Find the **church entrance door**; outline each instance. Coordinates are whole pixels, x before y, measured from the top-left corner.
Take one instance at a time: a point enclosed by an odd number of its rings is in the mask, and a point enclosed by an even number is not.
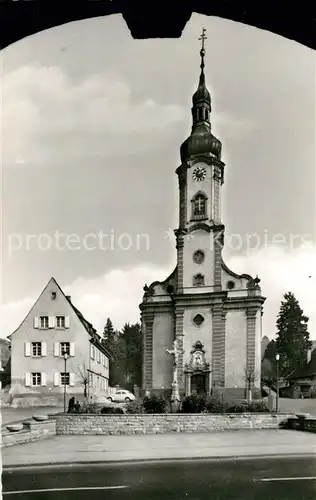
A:
[[[206,378],[205,374],[193,374],[191,378],[191,393],[195,392],[199,395],[202,396],[206,394]]]

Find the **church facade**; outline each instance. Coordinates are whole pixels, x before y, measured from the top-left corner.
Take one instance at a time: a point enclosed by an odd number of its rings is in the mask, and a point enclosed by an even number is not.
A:
[[[145,285],[143,299],[140,305],[143,340],[143,391],[149,393],[169,393],[173,379],[173,359],[167,351],[171,349],[175,339],[179,347],[178,366],[177,370],[180,395],[189,395],[194,392],[208,394],[223,392],[233,397],[245,397],[246,388],[251,386],[254,392],[260,391],[261,349],[261,326],[264,301],[258,279],[246,274],[238,275],[228,268],[222,258],[225,228],[221,216],[221,192],[224,181],[225,164],[221,160],[222,143],[211,132],[211,97],[205,83],[204,64],[205,51],[202,39],[201,60],[201,71],[198,88],[193,97],[191,134],[180,147],[181,164],[176,171],[179,182],[179,224],[175,232],[177,259],[176,268],[164,282],[156,281],[149,286]]]

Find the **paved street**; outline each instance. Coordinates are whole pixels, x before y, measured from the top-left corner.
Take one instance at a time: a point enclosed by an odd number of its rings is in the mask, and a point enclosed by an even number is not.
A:
[[[308,413],[313,416],[316,416],[316,399],[309,398],[307,399],[303,399],[279,398],[279,411],[285,413]],[[277,398],[273,397],[274,404],[273,405],[274,409],[276,406],[276,399]],[[262,399],[268,404],[268,398],[266,397]]]
[[[18,469],[11,471],[4,471],[2,479],[3,485],[3,498],[20,498],[24,500],[37,500],[43,498],[47,500],[87,500],[97,500],[104,498],[111,500],[143,500],[147,499],[156,500],[166,499],[171,500],[277,500],[314,500],[316,488],[316,457],[288,457],[284,458],[214,460],[210,459],[127,463],[123,464],[118,463],[93,465],[75,465]]]

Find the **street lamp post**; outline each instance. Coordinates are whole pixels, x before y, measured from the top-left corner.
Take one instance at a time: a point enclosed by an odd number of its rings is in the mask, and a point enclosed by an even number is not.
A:
[[[64,413],[66,413],[66,388],[67,386],[66,381],[67,363],[68,356],[67,352],[64,352],[63,356],[64,358]]]
[[[279,363],[280,355],[278,354],[276,354],[276,412],[280,411],[279,410]]]

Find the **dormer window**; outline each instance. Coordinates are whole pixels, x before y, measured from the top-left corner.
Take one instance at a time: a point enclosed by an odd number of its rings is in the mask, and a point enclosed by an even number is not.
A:
[[[192,200],[192,219],[195,220],[207,219],[207,200],[206,196],[202,193],[198,193]]]

